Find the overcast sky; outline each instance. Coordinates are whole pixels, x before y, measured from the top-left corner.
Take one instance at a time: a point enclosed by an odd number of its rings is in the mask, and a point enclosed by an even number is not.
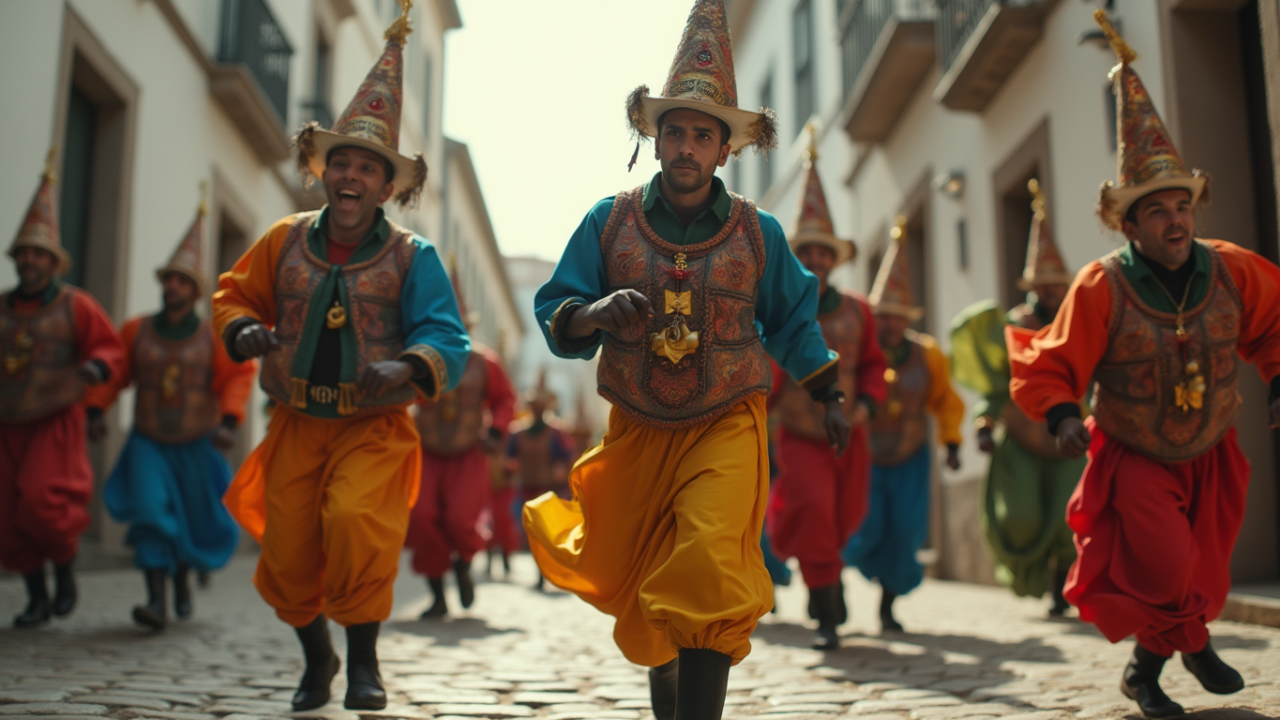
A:
[[[445,134],[468,144],[503,254],[558,260],[567,241],[594,202],[647,181],[659,168],[650,143],[642,148],[639,162],[629,175],[625,167],[635,147],[626,124],[624,106],[629,91],[643,83],[659,94],[693,1],[687,0],[458,0],[464,27],[447,35],[444,117]]]

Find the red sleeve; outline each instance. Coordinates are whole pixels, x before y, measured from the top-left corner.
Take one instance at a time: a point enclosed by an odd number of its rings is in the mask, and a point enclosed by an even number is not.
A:
[[[1264,381],[1269,382],[1280,374],[1280,268],[1258,255],[1244,248],[1224,241],[1211,240],[1207,242],[1219,252],[1231,276],[1240,292],[1243,305],[1238,351],[1244,360],[1255,364]]]
[[[120,342],[123,350],[118,368],[106,382],[86,388],[84,403],[86,407],[105,411],[114,404],[122,390],[133,383],[132,365],[132,353],[136,337],[143,319],[139,317],[127,321],[120,331]],[[78,328],[81,322],[78,314],[76,320]]]
[[[251,360],[241,363],[234,362],[227,353],[225,345],[214,335],[213,380],[212,390],[218,400],[221,416],[234,416],[238,424],[243,424],[257,369],[257,361]]]
[[[486,405],[491,414],[491,427],[499,430],[505,436],[513,419],[516,399],[510,379],[502,366],[500,356],[486,348],[480,351],[486,363],[487,377],[487,386]]]
[[[1061,404],[1077,404],[1086,392],[1095,368],[1105,354],[1109,341],[1112,296],[1110,286],[1100,262],[1094,261],[1078,273],[1053,323],[1036,334],[1024,352],[1009,357],[1011,373],[1010,391],[1013,400],[1032,420],[1041,421],[1049,410]]]
[[[872,398],[877,405],[883,404],[887,396],[887,385],[884,377],[887,363],[879,342],[873,314],[867,302],[859,298],[855,298],[863,315],[864,321],[864,330],[861,351],[856,371],[857,391],[860,395],[866,395]],[[857,398],[849,398],[850,403]]]
[[[99,360],[108,368],[108,380],[120,374],[125,360],[125,352],[119,336],[106,312],[92,296],[83,291],[73,289],[73,312],[76,326],[78,362],[82,363],[88,360]]]

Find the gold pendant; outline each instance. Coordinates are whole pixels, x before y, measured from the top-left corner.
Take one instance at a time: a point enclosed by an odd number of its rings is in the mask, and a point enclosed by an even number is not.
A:
[[[885,382],[891,385],[896,383],[898,379],[897,373],[894,368],[886,368],[884,374],[884,378]]]
[[[172,364],[167,367],[161,380],[162,396],[167,399],[171,399],[178,395],[180,388],[180,383],[182,372],[180,365],[176,364]]]
[[[1203,397],[1207,387],[1203,376],[1197,375],[1188,381],[1175,386],[1175,403],[1184,413],[1188,413],[1191,409],[1198,410],[1203,409]]]
[[[347,321],[346,311],[341,305],[339,301],[335,301],[334,306],[329,309],[326,318],[326,326],[330,329],[338,329],[344,327]]]
[[[684,323],[680,321],[658,333],[654,333],[651,337],[651,349],[655,354],[667,358],[674,364],[678,364],[683,357],[694,352],[699,347],[699,336],[697,332],[691,332]]]
[[[35,341],[23,328],[18,330],[13,339],[13,344],[15,348],[6,353],[4,360],[5,371],[11,375],[15,375],[25,368],[30,362]]]
[[[691,291],[673,291],[668,289],[664,291],[664,314],[672,314],[691,315],[692,311]]]

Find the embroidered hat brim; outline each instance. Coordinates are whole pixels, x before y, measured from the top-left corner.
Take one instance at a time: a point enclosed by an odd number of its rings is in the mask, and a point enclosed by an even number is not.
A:
[[[733,153],[756,143],[755,127],[762,117],[761,113],[727,107],[696,99],[653,97],[644,96],[641,100],[645,120],[647,124],[647,128],[637,128],[646,136],[655,138],[659,125],[659,120],[664,113],[676,109],[689,109],[710,115],[724,122],[730,128],[729,144]]]
[[[330,151],[340,147],[349,146],[361,148],[376,153],[390,162],[396,172],[392,181],[393,188],[392,197],[398,197],[403,193],[419,185],[422,181],[417,178],[420,166],[420,158],[410,158],[389,149],[380,143],[356,136],[340,134],[318,128],[311,132],[315,150],[307,160],[309,171],[317,178],[322,178]]]
[[[913,322],[921,319],[924,315],[924,309],[919,307],[909,306],[893,302],[884,301],[877,303],[873,303],[871,307],[873,314],[891,315],[903,317]]]
[[[817,245],[828,248],[835,256],[834,266],[838,266],[854,259],[857,253],[856,245],[852,240],[841,239],[831,235],[807,234],[799,234],[787,240],[793,252],[797,252],[803,247],[811,245]]]
[[[1123,186],[1117,186],[1111,181],[1104,182],[1099,193],[1099,214],[1106,225],[1115,229],[1121,228],[1123,221],[1131,206],[1139,200],[1149,195],[1166,190],[1184,189],[1190,192],[1192,205],[1199,205],[1208,185],[1208,178],[1196,170],[1186,177],[1168,177],[1149,181],[1145,183]]]

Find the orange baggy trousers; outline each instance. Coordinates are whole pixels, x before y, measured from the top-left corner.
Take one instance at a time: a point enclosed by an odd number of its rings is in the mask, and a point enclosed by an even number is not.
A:
[[[337,420],[312,418],[285,407],[276,407],[265,438],[240,468],[225,496],[226,505],[239,523],[263,545],[254,581],[256,588],[280,619],[294,627],[304,627],[322,612],[342,626],[386,620],[391,613],[394,581],[412,507],[418,492],[421,460],[417,428],[404,409],[350,419]]]

